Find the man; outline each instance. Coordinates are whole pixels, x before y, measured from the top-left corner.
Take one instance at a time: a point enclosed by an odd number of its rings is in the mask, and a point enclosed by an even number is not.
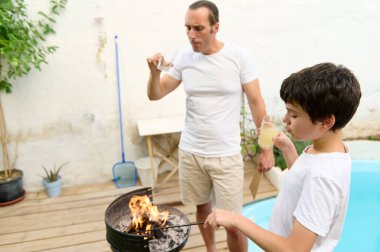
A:
[[[186,50],[177,55],[172,68],[161,79],[157,66],[163,59],[162,54],[156,54],[147,60],[150,70],[150,76],[147,89],[148,97],[152,100],[160,99],[178,87],[183,82],[186,95],[186,120],[179,146],[179,165],[181,196],[182,201],[186,204],[195,204],[197,208],[196,215],[197,221],[204,221],[212,209],[212,201],[220,208],[238,213],[242,210],[243,196],[244,166],[240,151],[240,112],[243,90],[247,98],[255,124],[259,128],[263,117],[266,113],[265,105],[261,96],[259,83],[250,58],[248,51],[236,45],[222,42],[216,38],[219,27],[219,19],[218,8],[210,1],[197,1],[189,6],[185,20],[185,26],[192,49]],[[227,241],[230,251],[247,251],[247,240],[238,229],[227,229]],[[198,225],[208,251],[216,251],[214,230]],[[259,158],[259,170],[264,171],[270,169],[274,164],[273,152],[265,149]]]

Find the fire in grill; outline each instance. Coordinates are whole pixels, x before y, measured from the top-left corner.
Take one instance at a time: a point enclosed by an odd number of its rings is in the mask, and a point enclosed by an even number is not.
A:
[[[152,202],[152,188],[144,188],[124,194],[112,202],[107,209],[105,213],[106,233],[107,240],[112,250],[117,252],[142,251],[142,252],[149,251],[165,252],[172,251],[180,251],[186,243],[190,232],[190,223],[186,215],[174,208],[164,205],[153,206]],[[168,228],[166,227],[179,226],[174,228]]]
[[[134,233],[139,235],[143,235],[147,237],[160,238],[162,235],[160,228],[164,227],[167,221],[169,215],[169,211],[165,210],[161,212],[158,209],[158,207],[153,205],[147,195],[139,196],[135,195],[130,199],[129,206],[132,216],[132,222],[128,221],[125,223],[119,223],[121,231],[128,233]]]

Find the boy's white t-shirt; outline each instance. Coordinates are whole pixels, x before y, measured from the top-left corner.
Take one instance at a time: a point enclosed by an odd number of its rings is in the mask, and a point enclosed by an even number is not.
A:
[[[215,54],[207,55],[195,52],[190,48],[178,54],[171,69],[168,74],[178,80],[182,81],[186,95],[186,117],[185,126],[182,132],[179,147],[188,152],[202,156],[209,157],[220,157],[234,155],[241,152],[240,141],[240,111],[242,103],[242,85],[251,82],[257,78],[250,54],[245,48],[229,43],[225,43],[222,49]]]
[[[342,232],[348,204],[350,187],[351,159],[346,146],[347,153],[339,153],[309,154],[304,151],[295,162],[286,177],[285,182],[280,191],[273,209],[268,230],[287,238],[290,235],[295,219],[308,229],[317,234],[316,241],[311,251],[333,251],[339,240]]]

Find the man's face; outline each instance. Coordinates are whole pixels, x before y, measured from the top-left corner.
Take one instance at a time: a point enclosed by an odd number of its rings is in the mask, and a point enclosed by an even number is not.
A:
[[[323,131],[322,129],[321,122],[317,122],[313,124],[310,117],[298,104],[285,103],[287,112],[283,120],[285,124],[287,132],[291,135],[293,139],[300,141],[312,140],[316,139],[320,137]]]
[[[211,26],[208,18],[209,14],[209,9],[202,7],[194,10],[188,10],[185,19],[185,24],[189,40],[192,47],[195,52],[199,52],[207,55],[211,53],[211,48],[213,41],[215,41],[216,34],[219,27],[219,22]]]

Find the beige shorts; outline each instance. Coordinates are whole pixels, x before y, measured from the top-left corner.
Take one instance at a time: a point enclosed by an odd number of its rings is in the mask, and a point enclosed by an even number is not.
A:
[[[225,157],[205,157],[197,156],[179,149],[179,171],[180,179],[181,199],[184,204],[189,204],[200,205],[205,204],[211,201],[215,207],[238,213],[242,211],[243,199],[244,171],[244,166],[241,154]]]

